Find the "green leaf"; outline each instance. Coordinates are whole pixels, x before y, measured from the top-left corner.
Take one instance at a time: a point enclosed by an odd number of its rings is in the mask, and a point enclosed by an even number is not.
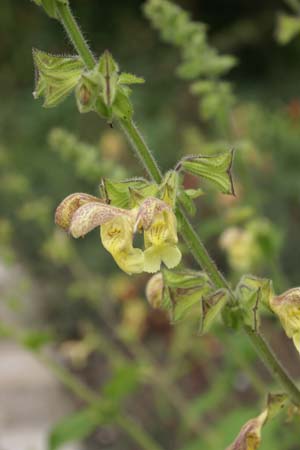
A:
[[[202,319],[200,329],[200,333],[203,334],[209,331],[216,320],[225,306],[228,300],[229,295],[227,290],[221,289],[214,293],[204,300],[202,304],[203,306]]]
[[[100,191],[101,197],[104,197],[111,204],[118,207],[127,209],[136,206],[138,196],[140,201],[141,201],[147,197],[156,195],[158,189],[157,185],[148,181],[143,178],[134,178],[121,181],[116,181],[106,178],[102,180],[100,187]]]
[[[300,35],[300,17],[284,14],[280,14],[278,17],[276,35],[277,40],[280,44],[285,45],[291,41],[296,35]]]
[[[214,184],[222,193],[234,195],[234,188],[232,179],[231,170],[233,159],[233,151],[222,153],[216,155],[208,156],[189,156],[181,160],[179,163],[183,170],[208,180]]]
[[[191,89],[190,89],[193,94],[201,95],[206,94],[212,92],[216,90],[216,82],[211,80],[208,80],[202,79],[195,82],[191,85]]]
[[[89,407],[62,419],[51,431],[48,440],[48,450],[56,450],[64,444],[68,442],[82,440],[88,436],[100,425],[111,421],[113,417],[112,410],[108,407],[103,405],[102,407]]]
[[[122,72],[119,77],[118,83],[121,84],[141,84],[145,82],[145,80],[141,77],[139,77],[133,74]]]
[[[188,214],[192,216],[194,216],[195,215],[197,210],[193,200],[199,197],[200,196],[204,195],[204,191],[202,189],[198,188],[199,189],[179,189],[179,193],[178,196],[180,200]]]
[[[200,188],[196,188],[198,189],[185,189],[185,194],[188,195],[189,198],[194,199],[198,198],[199,197],[204,195],[204,191]]]
[[[33,94],[35,98],[44,97],[44,107],[50,108],[55,106],[64,100],[76,86],[84,69],[84,63],[77,57],[64,57],[51,55],[45,52],[37,50],[33,50],[33,56],[36,72],[36,83],[35,90]]]
[[[200,83],[206,83],[210,91],[206,94],[201,93],[200,110],[202,118],[209,119],[219,119],[220,111],[223,116],[225,111],[233,102],[232,88],[228,83],[226,89],[221,85],[225,84],[220,81],[220,77],[230,70],[236,63],[236,59],[230,55],[220,55],[218,51],[207,42],[207,26],[202,23],[192,21],[189,14],[172,2],[165,0],[146,0],[144,8],[145,14],[159,31],[163,40],[178,47],[181,54],[181,62],[176,72],[179,77],[188,80],[193,80],[201,78]]]
[[[230,106],[233,102],[233,97],[230,83],[212,80],[201,79],[191,84],[191,93],[200,97],[199,106],[200,115],[205,118],[208,119],[213,117],[217,117],[220,112],[223,114]]]
[[[214,49],[210,49],[206,48],[202,55],[199,57],[190,58],[188,61],[185,61],[178,67],[177,72],[180,77],[184,79],[194,79],[200,76],[219,76],[227,72],[236,65],[236,58],[232,56],[226,55],[222,56],[218,55]]]

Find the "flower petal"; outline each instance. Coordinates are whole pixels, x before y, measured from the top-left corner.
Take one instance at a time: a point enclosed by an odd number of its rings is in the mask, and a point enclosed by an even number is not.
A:
[[[94,202],[90,202],[80,207],[74,214],[72,218],[69,230],[73,237],[77,238],[83,236],[96,227],[106,223],[115,217],[124,215],[128,215],[130,218],[130,213],[125,210],[118,208],[112,206],[105,203]]]
[[[160,251],[161,251],[160,247],[150,246],[152,247],[150,247],[144,251],[144,271],[150,273],[155,273],[159,271],[160,270],[161,262],[161,255]]]
[[[154,220],[155,216],[165,210],[171,210],[170,206],[164,202],[156,198],[152,197],[148,197],[142,204],[139,209],[137,216],[135,227],[135,231],[141,227],[145,230],[149,229]]]
[[[55,215],[55,223],[65,230],[69,229],[73,215],[78,208],[87,203],[92,202],[100,202],[98,203],[105,202],[101,199],[88,194],[82,193],[73,193],[66,197],[59,205],[56,210]]]
[[[160,246],[166,244],[177,244],[178,240],[177,233],[176,217],[171,209],[159,213],[155,216],[151,225],[144,233],[144,237],[145,249],[153,245],[156,246]]]
[[[179,249],[176,245],[167,245],[162,249],[161,254],[161,258],[163,262],[167,267],[169,269],[171,269],[175,267],[180,263],[182,255]]]
[[[107,222],[101,226],[100,234],[103,245],[111,254],[116,254],[127,249],[132,249],[133,231],[133,219],[125,215],[121,215],[115,217]]]
[[[141,249],[133,248],[132,242],[133,238],[133,228],[134,218],[129,215],[123,215],[125,214],[115,217],[101,226],[100,235],[104,248],[111,253],[119,267],[125,272],[129,274],[142,272],[144,268],[144,255]]]
[[[130,252],[123,251],[115,255],[112,255],[120,268],[125,272],[129,274],[140,273],[144,271],[144,254],[142,250],[136,248],[132,248]]]
[[[295,333],[294,332],[292,339],[293,337],[293,342],[298,352],[300,353],[300,331],[299,331]]]

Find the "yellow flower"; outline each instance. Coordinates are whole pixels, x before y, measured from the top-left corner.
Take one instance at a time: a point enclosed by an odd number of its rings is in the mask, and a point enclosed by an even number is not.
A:
[[[74,238],[82,237],[96,227],[101,226],[101,239],[104,247],[110,252],[121,269],[130,274],[142,272],[144,267],[144,258],[142,250],[133,248],[133,229],[136,215],[136,211],[130,211],[107,204],[101,199],[82,193],[76,193],[69,196],[61,202],[56,211],[55,218],[55,222],[60,226],[71,233]]]
[[[172,209],[167,203],[155,198],[149,197],[142,204],[138,213],[136,227],[144,229],[144,242],[145,246],[144,257],[144,272],[154,273],[159,271],[162,262],[170,269],[178,265],[181,260],[181,253],[177,245],[178,242],[176,217]]]
[[[76,193],[70,195],[61,202],[56,211],[55,222],[65,230],[70,232],[74,238],[82,237],[90,231],[99,226],[102,244],[111,254],[120,268],[128,274],[146,272],[153,273],[159,271],[162,262],[169,268],[175,267],[181,261],[181,253],[177,246],[178,241],[175,215],[168,204],[156,198],[149,197],[143,201],[140,207],[131,210],[115,207],[108,204],[103,200],[84,193]],[[133,247],[133,235],[137,230],[144,231],[144,237],[145,251]]]
[[[132,218],[124,215],[123,216],[119,216],[102,225],[100,233],[102,242],[105,249],[111,253],[119,267],[124,271],[130,274],[133,273],[139,273],[143,271],[144,267],[144,256],[141,249],[133,248],[132,242],[133,230],[133,226],[134,224]]]
[[[293,339],[294,344],[300,354],[300,287],[296,288],[293,288],[283,293],[282,295],[272,298],[270,302],[270,306],[276,315],[277,314],[286,333],[289,338]]]

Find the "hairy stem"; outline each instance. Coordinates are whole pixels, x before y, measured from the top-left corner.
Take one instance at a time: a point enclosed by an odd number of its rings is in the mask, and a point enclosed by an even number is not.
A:
[[[284,387],[290,398],[293,403],[300,405],[300,393],[298,388],[288,374],[266,342],[259,333],[248,326],[244,325],[244,329],[246,333],[250,339],[256,350],[258,354],[268,368],[271,373],[276,381]]]
[[[180,203],[178,206],[178,213],[182,226],[181,234],[192,253],[195,259],[200,266],[209,276],[211,280],[217,288],[223,288],[229,290],[232,303],[238,303],[238,299],[234,297],[229,284],[218,269],[206,249],[193,227],[187,218],[184,211],[183,207]],[[259,356],[275,379],[279,382],[288,394],[293,403],[300,405],[300,392],[296,385],[282,366],[262,336],[257,332],[252,331],[248,326],[244,326],[244,330],[252,343],[256,349]],[[149,175],[156,183],[160,183],[162,179],[162,175],[160,170],[151,151],[147,146],[142,136],[133,122],[129,120],[120,120],[120,126],[127,136],[135,152],[142,162]],[[80,29],[75,20],[68,6],[61,4],[56,8],[58,8],[63,26],[70,37],[76,49],[88,68],[93,68],[94,62],[93,56],[81,33]]]
[[[95,60],[93,55],[87,43],[84,38],[80,29],[74,17],[68,4],[57,2],[56,7],[62,24],[69,37],[80,57],[81,57],[88,69],[93,69],[95,65]]]
[[[157,184],[161,183],[162,179],[162,174],[154,157],[152,153],[147,146],[142,136],[139,132],[135,124],[131,121],[123,119],[124,120],[120,119],[120,124],[121,128],[124,132],[135,150],[137,155],[145,168],[148,174]]]
[[[181,233],[184,239],[195,259],[202,269],[207,273],[211,280],[217,288],[223,288],[229,290],[232,303],[237,304],[238,300],[231,291],[229,284],[218,269],[215,263],[210,256],[207,251],[192,225],[185,215],[182,205],[179,205],[177,210],[182,226]],[[243,328],[256,350],[262,361],[276,380],[282,385],[294,404],[300,405],[300,391],[282,366],[273,352],[263,338],[257,331],[253,331],[248,326],[244,325]],[[142,155],[146,153],[146,144],[142,138],[138,139],[134,136],[130,135],[130,140],[134,145],[134,149],[142,160]],[[131,124],[126,129],[126,134],[133,133],[138,133],[137,128]],[[154,181],[157,173],[151,170],[151,166],[147,167],[144,159],[144,164],[147,168],[149,174]],[[122,121],[122,129],[126,125],[126,121]],[[149,148],[147,152],[151,153]]]

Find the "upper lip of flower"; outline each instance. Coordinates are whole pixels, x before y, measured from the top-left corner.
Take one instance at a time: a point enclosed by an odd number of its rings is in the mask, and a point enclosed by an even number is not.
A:
[[[118,216],[125,215],[131,218],[131,212],[127,210],[109,205],[104,200],[85,193],[75,193],[66,197],[60,204],[56,210],[55,217],[55,223],[71,233],[74,238],[82,237],[90,231],[98,226],[100,226]]]
[[[149,197],[145,199],[138,210],[134,227],[134,232],[142,228],[147,231],[151,226],[156,216],[160,213],[165,210],[170,210],[171,212],[171,207],[163,201],[158,199],[154,197]]]

